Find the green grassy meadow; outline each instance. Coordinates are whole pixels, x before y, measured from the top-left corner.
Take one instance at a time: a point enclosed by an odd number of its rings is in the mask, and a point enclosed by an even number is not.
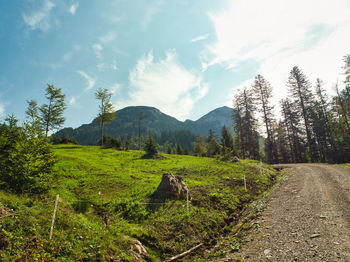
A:
[[[112,149],[105,149],[95,146],[59,145],[53,147],[58,160],[55,166],[55,179],[49,192],[38,196],[20,196],[0,190],[0,206],[15,214],[0,219],[0,261],[135,261],[131,246],[132,240],[137,239],[144,245],[150,256],[150,261],[160,261],[182,252],[200,243],[210,246],[215,244],[217,237],[230,231],[234,227],[240,212],[253,200],[257,198],[276,181],[275,171],[267,165],[256,161],[244,160],[234,163],[213,158],[162,154],[166,159],[144,159],[142,151],[119,151]],[[181,176],[189,189],[192,197],[188,214],[186,208],[186,201],[175,201],[169,200],[164,203],[154,203],[151,197],[161,180],[163,174],[168,172]],[[49,234],[56,193],[60,195],[53,236],[49,241]],[[244,175],[246,176],[247,191],[244,187]]]

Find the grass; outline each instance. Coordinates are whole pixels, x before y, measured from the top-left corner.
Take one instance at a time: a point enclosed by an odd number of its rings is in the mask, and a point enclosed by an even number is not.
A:
[[[36,261],[134,261],[130,243],[137,238],[146,248],[152,261],[159,261],[188,249],[202,241],[207,245],[213,245],[217,236],[226,232],[237,220],[237,215],[245,206],[271,187],[275,180],[275,171],[267,165],[254,161],[244,160],[237,163],[210,158],[202,158],[190,156],[166,155],[164,159],[142,159],[144,153],[139,151],[119,151],[91,146],[76,146],[58,145],[53,147],[59,161],[55,166],[55,180],[50,191],[46,194],[38,196],[19,196],[0,190],[0,205],[14,209],[16,216],[1,219],[0,234],[0,260],[5,261],[25,260]],[[163,174],[168,172],[182,176],[190,191],[192,199],[188,214],[185,201],[168,201],[164,203],[151,203],[151,196],[160,182]],[[55,195],[60,194],[60,201],[52,240],[47,240],[50,226]],[[247,184],[247,191],[244,187],[244,176]]]

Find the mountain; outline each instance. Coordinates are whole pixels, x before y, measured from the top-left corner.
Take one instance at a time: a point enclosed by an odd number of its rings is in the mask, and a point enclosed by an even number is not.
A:
[[[130,106],[117,111],[116,114],[116,118],[109,123],[105,125],[104,129],[106,135],[113,137],[122,137],[128,135],[132,135],[137,136],[139,128],[139,118],[140,114],[145,117],[141,122],[141,134],[144,135],[151,134],[159,136],[165,131],[173,131],[186,130],[193,134],[207,136],[210,128],[218,136],[221,132],[222,125],[231,126],[232,124],[232,109],[228,107],[221,107],[212,111],[195,121],[187,120],[183,122],[162,112],[156,108],[143,106]],[[75,129],[71,128],[65,128],[59,131],[52,136],[60,136],[67,135],[76,140],[81,144],[95,144],[100,138],[100,123],[95,119],[89,124],[85,124]]]
[[[193,125],[193,132],[196,134],[207,136],[208,134],[209,128],[213,130],[214,134],[219,135],[221,134],[221,130],[224,125],[228,127],[232,126],[232,109],[228,107],[224,106],[211,111],[202,117],[195,121],[186,120],[185,123],[188,122],[187,123],[191,122]]]

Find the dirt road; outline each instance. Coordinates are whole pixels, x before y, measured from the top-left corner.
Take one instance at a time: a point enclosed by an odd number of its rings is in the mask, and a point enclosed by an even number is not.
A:
[[[249,233],[251,240],[237,253],[232,253],[220,261],[235,261],[239,256],[246,261],[344,261],[350,261],[350,168],[346,167],[321,164],[296,164],[290,166],[294,174],[270,195],[271,201],[261,217],[257,220],[261,229]]]

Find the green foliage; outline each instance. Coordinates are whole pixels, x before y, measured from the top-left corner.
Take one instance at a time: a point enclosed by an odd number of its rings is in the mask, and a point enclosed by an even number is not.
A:
[[[79,200],[74,202],[73,202],[72,206],[75,211],[79,213],[82,213],[83,214],[87,212],[91,204],[90,204],[88,200]]]
[[[116,115],[116,112],[114,112],[114,107],[111,102],[112,95],[113,95],[108,89],[104,89],[100,88],[100,89],[96,91],[95,96],[96,99],[100,101],[98,117],[97,115],[97,121],[100,122],[101,128],[101,145],[104,145],[103,137],[104,133],[104,125],[114,119]]]
[[[227,154],[228,152],[233,153],[234,149],[233,142],[232,132],[225,126],[223,126],[222,129],[221,138],[221,142],[222,150],[223,154]]]
[[[203,136],[199,136],[194,144],[194,153],[196,156],[200,156],[202,157],[207,156],[207,143],[204,137]]]
[[[178,143],[177,142],[175,147],[176,149],[176,154],[181,155],[183,154],[183,150],[180,144]]]
[[[138,201],[134,201],[122,200],[115,204],[115,209],[114,211],[122,217],[122,218],[135,223],[139,223],[146,219],[148,215],[148,213],[146,209],[146,205],[143,204]]]
[[[60,127],[64,124],[65,120],[63,113],[66,108],[65,100],[65,96],[62,92],[62,88],[56,88],[52,85],[48,84],[48,86],[46,89],[46,94],[45,96],[48,101],[48,104],[44,104],[39,108],[40,114],[40,121],[42,126],[45,131],[45,136],[47,137],[50,130],[58,129]],[[33,106],[33,100],[29,103],[29,107],[27,112],[30,112],[30,110]]]
[[[63,137],[54,136],[52,139],[52,143],[55,145],[60,144],[78,144],[78,142],[74,139],[66,135],[61,136]]]
[[[146,140],[144,148],[146,152],[146,154],[152,156],[152,155],[156,155],[158,152],[157,148],[157,144],[155,142],[153,138],[153,136],[148,136]]]
[[[25,123],[23,127],[18,127],[16,119],[13,116],[7,119],[8,124],[4,123],[0,129],[0,151],[2,156],[0,162],[0,177],[2,181],[6,182],[6,186],[13,191],[18,193],[22,193],[26,192],[31,193],[41,193],[48,190],[49,188],[52,177],[52,169],[55,162],[55,158],[52,152],[51,147],[48,143],[47,138],[43,137],[41,133],[37,134],[37,129],[38,123]]]
[[[200,241],[211,241],[233,224],[227,219],[238,214],[245,204],[256,198],[273,183],[270,178],[274,174],[274,170],[263,164],[252,161],[243,160],[238,163],[223,162],[213,158],[173,155],[167,155],[167,159],[161,161],[151,158],[142,158],[142,151],[120,151],[93,146],[67,145],[54,145],[54,150],[59,160],[54,166],[56,177],[52,182],[52,189],[46,194],[42,194],[40,198],[17,195],[0,190],[1,206],[14,209],[16,216],[3,219],[0,228],[6,230],[6,235],[0,234],[7,248],[0,248],[0,260],[5,261],[16,259],[20,261],[27,259],[31,261],[35,258],[51,261],[133,261],[131,255],[131,241],[137,238],[146,248],[154,261],[164,260],[168,257],[182,252],[194,246]],[[153,203],[151,197],[161,180],[161,175],[167,172],[182,176],[191,193],[190,209],[188,214],[185,201],[168,201],[164,203]],[[54,197],[57,193],[61,198],[58,207],[52,241],[47,241],[54,204]],[[248,191],[244,190],[243,181],[243,174],[246,174]],[[46,201],[48,205],[41,205]]]

